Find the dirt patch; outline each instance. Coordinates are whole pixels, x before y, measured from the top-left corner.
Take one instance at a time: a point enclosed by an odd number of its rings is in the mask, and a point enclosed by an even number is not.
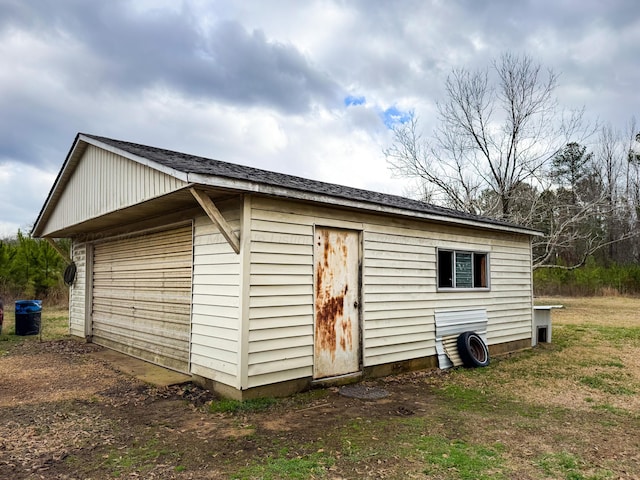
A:
[[[345,422],[367,422],[374,418],[412,415],[427,408],[429,401],[412,388],[398,392],[397,385],[411,385],[417,378],[380,384],[395,386],[393,398],[364,401],[341,396],[336,389],[329,389],[303,397],[284,400],[266,412],[235,414],[208,414],[207,404],[214,398],[212,394],[193,385],[158,388],[145,384],[115,370],[112,366],[90,354],[100,347],[72,340],[50,342],[31,342],[17,346],[0,360],[0,371],[4,372],[0,395],[0,478],[25,479],[48,478],[111,478],[134,473],[144,478],[227,478],[234,469],[251,462],[258,455],[270,455],[282,445],[309,445],[344,428]],[[303,455],[305,447],[288,454]],[[340,455],[341,444],[331,447]]]
[[[73,341],[53,341],[49,342],[29,342],[18,345],[13,349],[12,354],[0,357],[0,372],[4,373],[0,387],[0,407],[35,404],[73,399],[87,399],[102,386],[106,387],[114,382],[117,377],[115,373],[101,365],[87,360],[86,354],[100,347],[90,344]]]
[[[115,370],[110,364],[90,354],[99,347],[71,339],[46,342],[30,341],[12,348],[0,361],[0,478],[23,479],[94,479],[128,478],[163,479],[273,478],[424,478],[426,469],[444,465],[429,476],[436,478],[462,478],[461,465],[447,466],[450,459],[489,456],[484,478],[636,478],[640,469],[640,408],[634,395],[608,393],[598,380],[620,383],[632,391],[640,371],[635,349],[599,345],[590,350],[578,345],[564,351],[554,345],[496,360],[489,369],[415,372],[365,382],[354,389],[388,392],[388,397],[362,400],[343,396],[338,388],[316,390],[278,401],[264,410],[211,414],[207,406],[216,398],[209,392],[190,384],[156,388]],[[441,449],[434,453],[433,440]]]

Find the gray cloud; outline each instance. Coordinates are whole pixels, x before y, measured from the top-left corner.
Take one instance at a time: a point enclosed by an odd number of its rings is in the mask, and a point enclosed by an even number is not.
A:
[[[0,109],[3,113],[0,117],[0,166],[8,161],[37,165],[46,168],[52,168],[60,162],[60,158],[75,132],[69,129],[69,125],[73,123],[73,115],[42,97],[16,94],[6,97],[0,97]]]
[[[263,2],[254,0],[192,2],[119,0],[92,2],[84,0],[0,0],[0,181],[5,181],[0,201],[22,206],[38,204],[46,195],[46,188],[19,189],[24,165],[36,165],[49,178],[54,177],[77,131],[83,131],[161,146],[280,171],[309,175],[322,169],[323,180],[345,183],[340,166],[350,164],[354,170],[371,172],[371,162],[384,163],[380,151],[390,138],[379,113],[395,105],[401,110],[414,109],[428,128],[438,121],[433,104],[443,96],[443,82],[452,67],[482,68],[503,52],[526,53],[560,74],[559,101],[569,107],[585,106],[589,114],[621,126],[634,114],[640,117],[640,50],[640,10],[636,0],[585,1],[557,0],[490,1],[358,0],[351,2],[324,0]],[[0,204],[0,223],[23,223],[26,212]],[[347,94],[366,96],[366,105],[346,107],[342,101]],[[382,166],[369,188],[383,189],[389,177]]]
[[[196,14],[185,7],[178,11],[167,10],[138,14],[127,8],[129,2],[113,0],[107,2],[65,1],[8,1],[0,2],[0,41],[6,42],[20,35],[30,38],[38,45],[23,46],[24,51],[16,54],[13,78],[0,83],[0,112],[0,163],[15,160],[46,166],[56,162],[64,152],[71,137],[79,130],[85,131],[96,122],[96,132],[105,130],[87,110],[98,100],[108,104],[112,98],[129,98],[132,104],[138,104],[149,89],[163,88],[196,102],[215,102],[228,105],[252,107],[261,106],[288,114],[305,114],[316,104],[338,105],[341,100],[338,85],[314,66],[292,44],[270,41],[261,30],[249,31],[236,21],[216,22],[206,32],[198,25]],[[127,111],[113,112],[114,120],[122,122]],[[33,48],[49,50],[36,61]]]
[[[181,11],[157,11],[141,15],[132,13],[124,0],[101,2],[67,1],[44,1],[16,2],[0,7],[0,17],[6,34],[9,29],[22,28],[49,38],[54,42],[68,42],[69,38],[83,46],[82,54],[91,60],[86,65],[83,58],[68,58],[65,63],[76,68],[68,69],[66,80],[78,90],[132,92],[159,85],[182,92],[185,96],[246,105],[262,105],[295,114],[307,112],[314,104],[338,101],[340,89],[328,76],[314,67],[293,45],[271,41],[259,30],[249,31],[236,21],[214,23],[208,31],[201,31],[196,14],[184,6]]]

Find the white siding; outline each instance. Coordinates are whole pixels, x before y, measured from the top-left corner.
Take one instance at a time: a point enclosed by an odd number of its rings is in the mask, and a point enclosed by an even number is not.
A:
[[[202,216],[195,219],[192,324],[191,351],[191,373],[199,375],[239,389],[239,368],[238,364],[240,327],[239,313],[240,283],[240,258],[207,216]],[[215,204],[236,233],[239,233],[240,203],[236,200]]]
[[[365,365],[398,361],[398,350],[412,347],[418,339],[411,342],[401,339],[399,333],[403,330],[393,328],[385,331],[386,342],[399,347],[390,354],[379,355],[374,346],[366,340],[379,318],[386,318],[385,322],[399,326],[416,322],[426,327],[422,334],[428,333],[425,346],[427,355],[435,355],[434,330],[434,310],[443,311],[449,309],[461,310],[486,309],[488,318],[487,339],[489,345],[531,338],[531,274],[528,237],[490,233],[439,226],[432,229],[418,230],[392,229],[371,225],[365,235],[365,265],[363,282],[365,291]],[[484,252],[489,253],[491,290],[487,291],[480,290],[464,291],[437,291],[436,284],[436,248]],[[420,254],[412,264],[397,261],[382,269],[372,261],[373,252],[380,251],[412,251],[414,255]],[[422,268],[428,276],[421,275]],[[373,233],[377,230],[387,233]],[[421,243],[422,248],[415,249]]]
[[[364,350],[363,359],[364,367],[421,357],[435,354],[435,329],[433,311],[436,271],[434,241],[426,235],[433,236],[433,231],[420,231],[391,229],[378,225],[370,225],[364,233],[363,284]],[[381,230],[388,233],[376,233]]]
[[[71,255],[77,269],[74,283],[70,286],[69,309],[69,326],[70,334],[85,338],[85,314],[86,310],[85,305],[87,262],[87,247],[86,243],[74,241],[72,245],[72,250]]]
[[[265,209],[259,206],[252,208],[252,221],[250,267],[250,301],[248,349],[248,383],[250,387],[311,376],[313,365],[313,220],[308,218]]]
[[[370,366],[435,355],[435,310],[458,309],[486,309],[488,319],[487,338],[489,345],[531,338],[531,278],[529,240],[527,236],[465,229],[396,218],[350,212],[264,198],[254,198],[252,210],[249,356],[249,387],[311,376],[313,363],[313,225],[340,227],[363,231],[362,286],[363,366]],[[489,252],[491,289],[487,291],[436,291],[436,250],[442,248]]]
[[[72,175],[42,233],[43,236],[65,227],[163,195],[183,187],[185,183],[180,180],[115,154],[90,145]]]

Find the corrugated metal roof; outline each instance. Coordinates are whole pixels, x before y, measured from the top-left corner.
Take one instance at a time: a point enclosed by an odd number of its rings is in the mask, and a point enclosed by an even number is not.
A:
[[[164,149],[87,134],[79,134],[135,156],[149,160],[170,169],[187,174],[195,174],[247,181],[268,186],[277,187],[361,202],[442,217],[486,224],[515,229],[533,234],[539,233],[534,230],[512,223],[492,218],[479,216],[403,197],[318,181],[226,162]]]

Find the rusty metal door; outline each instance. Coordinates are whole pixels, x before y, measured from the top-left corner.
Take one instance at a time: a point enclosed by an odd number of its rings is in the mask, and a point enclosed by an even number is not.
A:
[[[360,368],[359,281],[360,232],[322,227],[317,227],[315,233],[315,337],[314,378],[324,378],[357,372]]]

